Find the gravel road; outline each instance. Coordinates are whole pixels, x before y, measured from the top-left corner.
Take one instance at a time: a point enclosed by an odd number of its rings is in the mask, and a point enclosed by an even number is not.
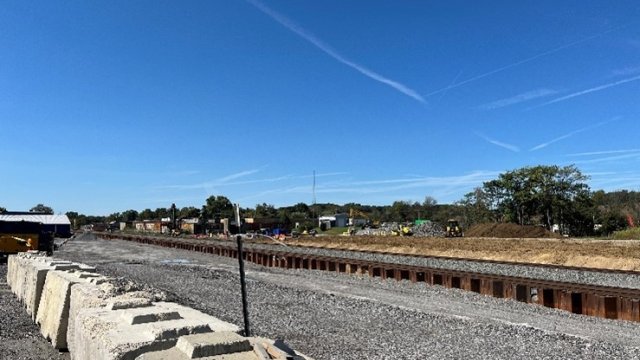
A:
[[[513,359],[568,359],[627,359],[640,358],[640,326],[636,323],[593,318],[509,300],[497,299],[459,290],[401,282],[317,271],[266,268],[246,263],[252,332],[256,335],[283,339],[293,347],[317,359]],[[96,266],[99,272],[131,280],[145,287],[149,286],[167,293],[169,299],[192,307],[243,327],[236,259],[115,240],[97,240],[91,235],[83,235],[67,243],[55,256]]]

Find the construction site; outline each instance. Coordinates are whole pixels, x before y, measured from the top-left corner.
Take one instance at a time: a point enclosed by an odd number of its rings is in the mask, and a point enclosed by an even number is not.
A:
[[[52,257],[36,250],[10,255],[8,263],[1,266],[0,306],[3,317],[1,357],[15,359],[325,359],[514,358],[640,358],[640,275],[639,266],[640,242],[634,241],[565,238],[531,227],[487,224],[466,230],[464,237],[445,237],[440,228],[422,226],[423,236],[377,236],[368,233],[348,236],[302,236],[274,239],[254,234],[240,234],[230,237],[202,238],[114,232],[82,232],[58,243]]]

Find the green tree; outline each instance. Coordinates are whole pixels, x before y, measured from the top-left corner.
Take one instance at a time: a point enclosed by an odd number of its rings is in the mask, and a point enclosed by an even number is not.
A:
[[[467,227],[473,224],[491,222],[495,218],[489,207],[488,195],[479,186],[471,192],[466,194],[462,200],[458,202],[458,205],[462,207],[463,211],[463,221]]]
[[[3,207],[0,206],[0,213],[3,213],[7,211],[7,209]]]
[[[129,210],[127,210],[121,213],[121,220],[127,222],[132,222],[138,219],[139,214],[138,211],[131,209]]]
[[[390,210],[389,215],[391,221],[402,222],[408,221],[411,217],[412,209],[412,203],[405,201],[395,201],[391,206]]]
[[[117,212],[115,213],[113,213],[108,216],[107,216],[106,220],[107,222],[116,221],[120,221],[121,219],[121,213]]]
[[[211,196],[206,199],[206,203],[205,205],[207,214],[211,216],[220,216],[220,218],[227,218],[231,219],[235,217],[234,216],[233,205],[229,199],[224,196]]]
[[[33,212],[48,214],[54,214],[54,210],[50,207],[42,204],[38,204],[32,208],[28,211]]]
[[[430,196],[426,196],[422,204],[421,205],[421,209],[419,209],[420,213],[418,217],[422,219],[433,219],[435,213],[437,208],[437,201],[434,197]]]
[[[307,214],[305,215],[309,217],[311,216],[311,212],[309,206],[306,204],[301,202],[294,205],[290,210],[293,213],[302,213]]]
[[[200,209],[197,208],[192,206],[188,206],[190,207],[184,207],[180,209],[177,216],[180,218],[196,218],[200,217]]]
[[[261,204],[257,204],[255,208],[255,217],[257,217],[274,218],[278,216],[278,212],[274,206],[270,204],[263,203]]]
[[[152,220],[157,218],[157,217],[154,211],[148,208],[139,213],[139,219],[142,220]]]
[[[167,208],[157,208],[155,211],[155,217],[159,219],[172,217],[171,216],[171,213],[169,209]]]
[[[577,219],[575,211],[582,208],[577,206],[576,200],[584,200],[590,196],[589,189],[585,182],[589,178],[584,175],[574,166],[567,166],[563,167],[538,165],[534,167],[527,167],[500,174],[497,179],[483,183],[484,203],[489,210],[498,213],[502,219],[523,225],[542,223],[547,229],[551,229],[553,224],[563,224],[565,216],[572,214],[573,220]]]

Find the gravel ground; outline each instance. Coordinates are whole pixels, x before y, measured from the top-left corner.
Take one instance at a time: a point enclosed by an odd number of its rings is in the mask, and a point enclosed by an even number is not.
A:
[[[6,282],[7,266],[6,262],[0,265],[0,359],[24,360],[31,359],[35,360],[56,359],[69,359],[69,353],[61,353],[54,349],[49,342],[44,339],[40,333],[38,328],[33,322],[22,305],[10,290]]]
[[[407,281],[396,282],[317,271],[272,269],[246,263],[252,332],[257,335],[285,340],[294,348],[318,359],[507,359],[517,358],[526,359],[629,359],[640,358],[640,327],[635,323],[594,318],[504,299],[497,299],[459,290],[412,284]],[[166,292],[169,300],[185,304],[242,327],[237,260],[181,250],[147,246],[131,242],[95,240],[90,234],[68,242],[56,256],[97,266],[99,272],[128,279]]]

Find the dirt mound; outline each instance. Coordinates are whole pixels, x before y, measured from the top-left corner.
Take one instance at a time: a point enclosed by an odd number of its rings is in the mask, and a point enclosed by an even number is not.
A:
[[[509,238],[553,238],[558,237],[557,235],[540,226],[530,226],[532,225],[523,226],[511,223],[487,223],[485,224],[478,224],[474,225],[465,232],[465,237],[486,237]]]

